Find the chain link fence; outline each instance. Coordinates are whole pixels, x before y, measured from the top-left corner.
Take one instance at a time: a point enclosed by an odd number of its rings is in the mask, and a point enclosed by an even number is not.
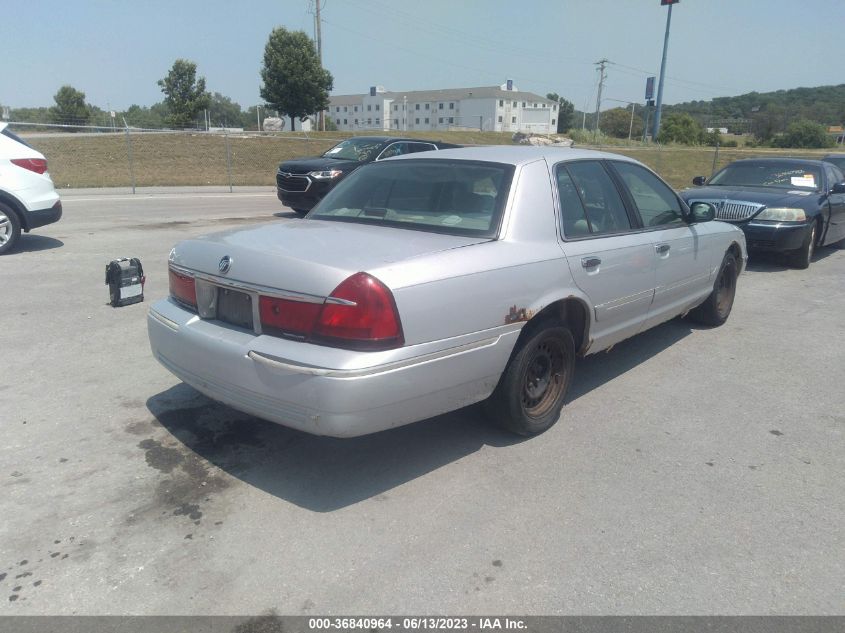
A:
[[[28,143],[47,157],[50,173],[57,188],[130,188],[172,186],[212,186],[232,188],[238,186],[271,186],[275,184],[275,173],[280,161],[298,157],[319,155],[341,140],[354,134],[385,134],[379,130],[363,130],[354,132],[296,132],[176,131],[84,126],[62,126],[26,123],[10,123],[11,128]],[[674,187],[680,189],[689,186],[694,176],[707,176],[736,159],[766,156],[787,156],[819,159],[830,150],[791,150],[764,148],[663,146],[655,144],[630,143],[585,145],[576,146],[623,154],[639,160],[652,168]],[[425,137],[466,145],[491,144],[511,144],[511,135],[506,133],[452,131],[444,133],[395,133],[401,135]]]

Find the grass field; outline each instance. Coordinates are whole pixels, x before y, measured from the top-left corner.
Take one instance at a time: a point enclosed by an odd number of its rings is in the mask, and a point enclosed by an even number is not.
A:
[[[234,135],[227,137],[203,133],[175,132],[171,133],[132,133],[127,141],[126,134],[53,134],[25,136],[28,142],[47,156],[50,171],[57,188],[104,187],[122,187],[135,186],[246,185],[273,185],[276,167],[281,160],[319,154],[349,134],[334,132],[304,134],[296,132],[267,135]],[[710,175],[714,167],[718,169],[736,159],[760,156],[789,156],[819,158],[826,150],[793,150],[721,148],[716,156],[715,148],[641,145],[599,148],[633,157],[650,166],[676,188],[688,187],[694,175]],[[510,133],[457,131],[436,133],[408,132],[409,137],[431,138],[459,144],[478,145],[512,144]]]

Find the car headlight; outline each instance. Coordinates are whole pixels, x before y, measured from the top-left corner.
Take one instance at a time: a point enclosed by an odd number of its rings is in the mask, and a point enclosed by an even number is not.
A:
[[[328,180],[336,178],[342,175],[343,172],[339,170],[324,170],[320,171],[315,171],[309,172],[309,176],[313,177],[314,179],[321,180]]]
[[[781,222],[802,222],[806,221],[806,214],[804,210],[799,208],[777,207],[770,207],[765,209],[753,219],[757,220],[761,220]]]

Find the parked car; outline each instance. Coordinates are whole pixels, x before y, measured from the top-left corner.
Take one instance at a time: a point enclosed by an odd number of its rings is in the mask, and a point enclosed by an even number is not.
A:
[[[21,231],[28,232],[32,229],[58,221],[62,214],[61,202],[47,170],[47,162],[43,154],[33,148],[8,129],[8,124],[0,122],[0,255],[7,253],[14,248],[20,236]]]
[[[361,136],[344,140],[317,157],[300,158],[282,162],[279,166],[276,176],[277,194],[280,201],[302,217],[339,182],[354,170],[367,163],[396,156],[442,149],[460,147],[456,145],[437,141],[379,136]]]
[[[485,147],[441,151],[377,162],[355,171],[302,221],[259,226],[187,240],[176,245],[169,257],[170,296],[150,307],[147,326],[153,355],[171,372],[206,395],[242,411],[310,433],[335,436],[361,435],[420,420],[487,399],[488,415],[504,427],[523,435],[539,434],[557,421],[573,374],[576,355],[596,353],[650,327],[686,313],[709,325],[722,325],[731,313],[737,279],[746,259],[744,236],[734,225],[712,221],[716,210],[707,202],[690,207],[652,171],[628,157],[592,151],[542,147]]]
[[[680,193],[686,202],[705,201],[715,205],[717,218],[740,227],[745,233],[749,251],[766,251],[786,253],[792,265],[801,269],[809,267],[816,248],[845,239],[845,178],[839,168],[828,162],[787,158],[760,158],[734,161],[707,180],[702,176],[694,177],[693,184],[698,186]]]
[[[845,153],[834,153],[823,156],[822,160],[830,163],[838,167],[841,171],[845,172]]]

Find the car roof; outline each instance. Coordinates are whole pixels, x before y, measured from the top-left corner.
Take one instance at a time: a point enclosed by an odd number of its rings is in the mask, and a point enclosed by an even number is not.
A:
[[[829,153],[824,156],[823,159],[828,158],[845,158],[845,153]]]
[[[820,167],[823,162],[822,160],[801,158],[779,157],[761,157],[759,158],[750,158],[737,160],[732,162],[728,166],[739,163],[750,163],[793,164]]]
[[[551,163],[584,159],[597,159],[620,160],[630,162],[639,163],[639,161],[623,155],[600,151],[560,146],[549,146],[496,145],[492,146],[481,146],[446,149],[437,152],[421,154],[410,154],[392,158],[389,160],[407,160],[411,159],[432,160],[454,159],[503,163],[518,166],[544,159]]]
[[[353,136],[342,140],[361,140],[379,142],[392,142],[403,141],[435,143],[443,142],[441,141],[436,141],[425,139],[400,137],[388,136]]]

